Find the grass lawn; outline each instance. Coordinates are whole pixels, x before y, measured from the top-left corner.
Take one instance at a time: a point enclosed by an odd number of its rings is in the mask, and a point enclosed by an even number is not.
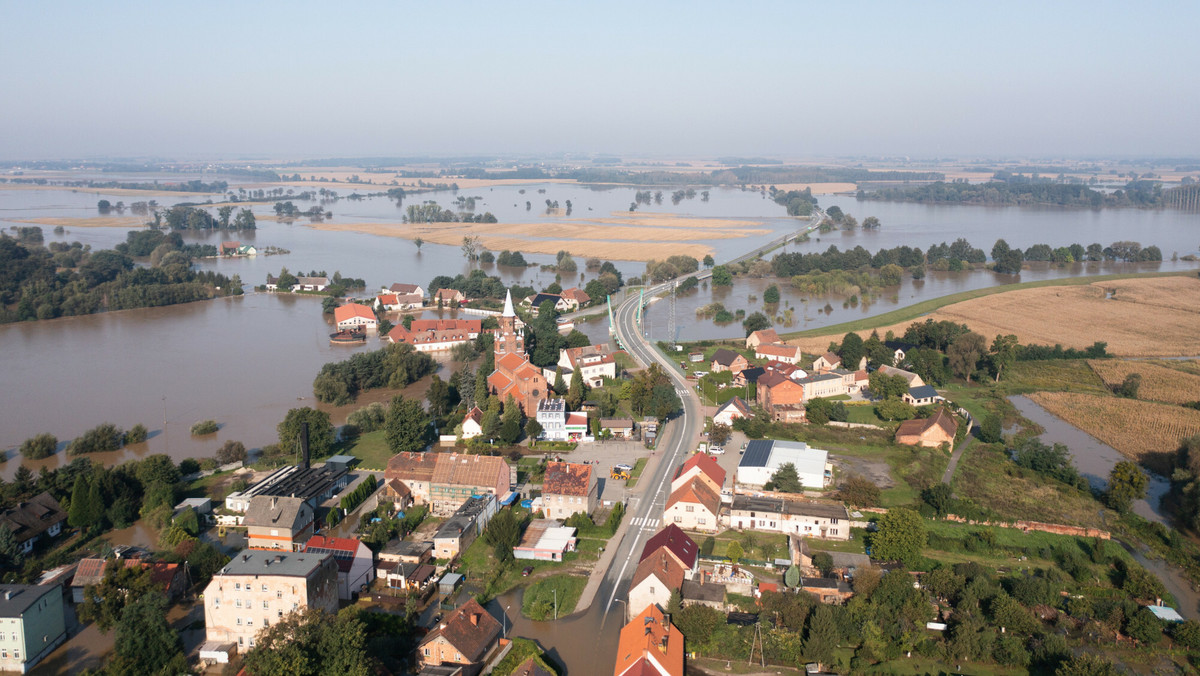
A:
[[[997,393],[1003,396],[1040,391],[1064,391],[1111,395],[1110,391],[1085,360],[1051,360],[1016,362],[996,386]]]
[[[789,557],[788,550],[787,535],[780,533],[747,532],[743,533],[727,530],[715,536],[715,544],[712,555],[718,557],[726,557],[729,544],[737,540],[743,547],[743,559],[759,561],[769,561],[775,558],[785,558]],[[698,535],[692,538],[698,542],[702,542],[706,535]],[[773,551],[765,551],[764,546],[773,547]]]
[[[627,482],[627,487],[630,488],[634,487],[637,483],[647,463],[648,459],[644,457],[637,460],[630,474],[630,478]]]
[[[539,579],[528,587],[523,598],[522,615],[536,621],[551,620],[568,615],[573,611],[587,582],[587,576],[559,574]],[[557,612],[554,610],[557,601]]]
[[[811,551],[818,551],[852,553],[865,553],[865,541],[864,539],[865,529],[857,528],[851,529],[851,539],[846,541],[836,540],[808,539],[808,546]]]
[[[385,438],[383,429],[372,432],[366,433],[346,443],[341,452],[361,459],[360,469],[382,470],[386,469],[388,461],[394,454],[389,448]]]
[[[848,417],[847,422],[853,423],[877,425],[883,427],[891,424],[879,418],[875,412],[875,407],[871,405],[846,406]]]
[[[512,647],[506,656],[496,666],[491,673],[495,676],[508,676],[528,658],[534,657],[536,665],[553,673],[557,673],[543,659],[544,653],[540,646],[534,641],[526,638],[514,637]]]

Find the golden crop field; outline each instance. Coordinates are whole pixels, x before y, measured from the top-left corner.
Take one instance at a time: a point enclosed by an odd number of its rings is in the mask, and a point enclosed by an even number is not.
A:
[[[1107,342],[1108,353],[1121,356],[1140,357],[1200,355],[1200,280],[1193,276],[1166,277],[1111,280],[1072,286],[1050,286],[1021,289],[989,295],[947,305],[932,312],[921,319],[946,320],[964,324],[990,341],[998,334],[1015,334],[1022,344],[1061,345],[1082,349],[1097,341]],[[844,334],[790,340],[807,352],[823,352],[831,340],[841,341]],[[890,329],[899,337],[915,319],[877,328],[882,337]],[[871,329],[857,331],[864,338],[870,335]]]
[[[1137,460],[1159,460],[1154,464],[1162,465],[1163,454],[1174,453],[1183,437],[1200,434],[1200,411],[1179,406],[1107,396],[1067,392],[1038,392],[1027,395],[1052,414],[1074,425],[1128,457]],[[1170,472],[1169,468],[1157,467],[1159,471]]]
[[[1129,374],[1139,373],[1142,378],[1138,394],[1138,399],[1158,401],[1173,404],[1200,400],[1200,376],[1174,369],[1141,361],[1089,360],[1088,364],[1107,386],[1111,388],[1120,385]]]

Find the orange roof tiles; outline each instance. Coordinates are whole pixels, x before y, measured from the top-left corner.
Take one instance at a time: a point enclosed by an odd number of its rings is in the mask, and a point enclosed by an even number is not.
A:
[[[651,674],[661,676],[684,676],[684,636],[655,605],[649,605],[621,629],[614,676],[639,676],[643,674]]]

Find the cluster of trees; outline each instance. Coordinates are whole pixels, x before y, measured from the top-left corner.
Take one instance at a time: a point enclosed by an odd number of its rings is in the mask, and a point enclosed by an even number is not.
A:
[[[218,212],[218,217],[214,217],[207,209],[189,206],[178,205],[173,207],[152,212],[154,220],[150,224],[154,229],[167,228],[173,230],[256,230],[256,220],[250,209],[241,209],[236,216],[231,219],[233,207],[221,207]]]
[[[682,403],[668,376],[656,362],[648,368],[634,374],[630,382],[630,394],[629,399],[633,413],[639,416],[649,415],[663,420],[681,409]]]
[[[315,379],[313,385],[314,394],[320,402],[343,405],[352,401],[361,390],[379,387],[400,389],[435,371],[437,367],[436,361],[427,354],[416,350],[409,343],[390,344],[379,350],[357,353],[344,361],[326,363]]]
[[[436,294],[441,288],[450,288],[461,292],[470,299],[484,299],[503,300],[508,290],[498,276],[489,276],[482,270],[476,269],[465,275],[460,274],[454,277],[439,275],[432,279],[428,288],[428,292],[431,296]],[[533,293],[533,289],[529,287],[521,287],[514,285],[511,290],[514,298],[523,298]]]
[[[785,206],[789,216],[809,216],[818,203],[808,187],[803,190],[781,191],[777,190],[774,185],[770,187],[771,198],[778,204]]]
[[[175,248],[176,240],[164,241],[152,251],[151,267],[137,266],[129,255],[113,250],[92,251],[78,242],[70,243],[51,242],[48,247],[24,244],[0,232],[0,323],[87,314],[103,311],[157,306],[188,302],[241,292],[241,282],[213,272],[192,270],[189,256]]]
[[[498,265],[514,267],[526,267],[528,264],[520,251],[513,252],[508,250],[502,250],[495,259]]]
[[[699,269],[700,263],[696,258],[684,255],[673,255],[663,261],[651,260],[647,263],[645,276],[649,281],[660,282],[695,272]]]
[[[274,206],[274,210],[276,214],[281,220],[288,221],[303,217],[306,217],[316,222],[319,222],[327,218],[332,218],[332,212],[325,210],[323,207],[315,205],[306,210],[302,210],[290,201],[276,202]]]
[[[1106,247],[1098,243],[1091,244],[1086,247],[1078,243],[1056,248],[1046,244],[1035,244],[1024,250],[1010,247],[1004,239],[999,239],[991,249],[991,259],[995,261],[994,270],[1001,273],[1016,274],[1020,272],[1023,261],[1037,261],[1059,263],[1109,261],[1142,262],[1163,260],[1161,250],[1153,245],[1143,248],[1138,241],[1117,241]]]
[[[710,172],[676,172],[660,170],[644,171],[635,171],[601,168],[585,168],[554,172],[554,177],[571,178],[581,183],[612,183],[651,186],[659,185],[700,186],[729,185],[742,186],[761,185],[765,193],[767,184],[875,181],[924,181],[943,180],[945,175],[937,172],[881,171],[843,167],[821,167],[788,165],[762,166],[756,161],[754,166],[742,166],[714,170]]]
[[[620,289],[624,284],[623,275],[612,262],[606,261],[599,263],[599,259],[588,259],[588,268],[593,269],[593,262],[597,263],[599,272],[598,276],[587,283],[584,290],[594,304],[602,302],[604,298]]]
[[[497,219],[490,211],[482,214],[457,213],[452,210],[443,208],[435,201],[430,200],[419,204],[411,204],[407,206],[404,220],[406,223],[459,222],[496,223]]]
[[[1081,184],[1018,181],[991,181],[979,184],[963,182],[937,182],[919,186],[898,187],[858,192],[858,199],[953,204],[1023,205],[1048,205],[1091,208],[1128,206],[1143,207],[1162,206],[1162,183],[1140,180],[1128,182],[1124,188],[1110,193],[1099,192]]]
[[[1171,491],[1176,517],[1193,530],[1200,527],[1200,435],[1192,435],[1182,440],[1178,449],[1176,467],[1171,476]]]
[[[367,474],[363,481],[352,492],[342,497],[339,505],[341,509],[348,513],[352,511],[364,500],[374,492],[377,487],[376,484],[375,476],[371,474]]]

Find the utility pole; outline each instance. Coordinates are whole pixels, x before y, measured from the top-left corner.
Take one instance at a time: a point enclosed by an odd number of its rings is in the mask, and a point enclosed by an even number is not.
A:
[[[555,588],[553,589],[554,597],[554,619],[557,620],[557,589]]]
[[[676,346],[676,302],[678,282],[673,279],[670,294],[670,311],[668,321],[668,343],[672,349]]]

